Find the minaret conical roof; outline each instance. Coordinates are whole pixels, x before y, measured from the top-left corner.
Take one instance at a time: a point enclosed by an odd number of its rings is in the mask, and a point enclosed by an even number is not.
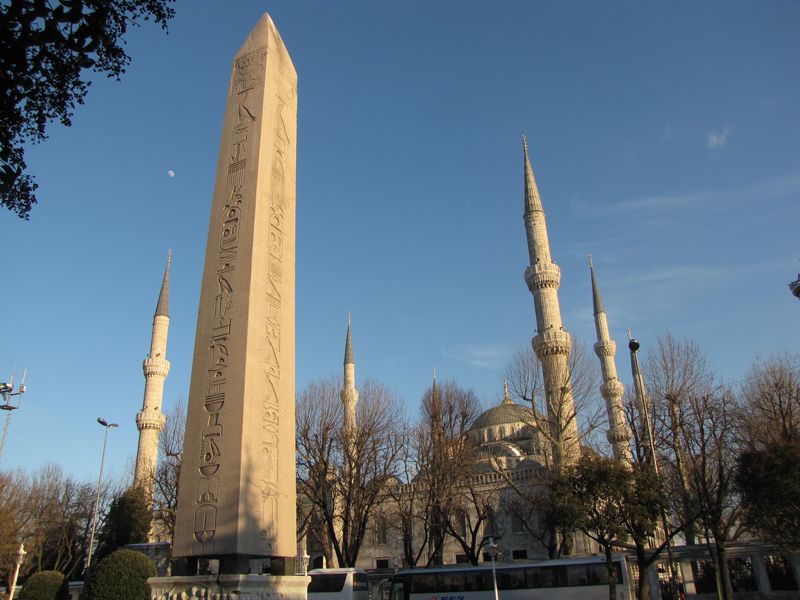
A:
[[[591,257],[590,255],[589,261],[591,276],[594,314],[597,315],[598,313],[605,312],[604,306],[595,274]]]
[[[169,317],[169,271],[171,259],[171,249],[168,253],[167,261],[157,305],[155,313],[155,316],[164,316]]]
[[[345,351],[344,360],[344,364],[354,364],[354,355],[352,347],[351,330],[351,326],[350,317],[348,314],[348,324],[347,329]]]
[[[528,154],[527,143],[527,137],[523,135],[524,170],[525,190],[525,213],[538,210],[543,212],[540,196]]]

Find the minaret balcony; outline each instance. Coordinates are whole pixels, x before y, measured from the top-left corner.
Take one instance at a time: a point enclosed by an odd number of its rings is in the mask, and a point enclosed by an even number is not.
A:
[[[601,385],[600,388],[601,396],[606,399],[610,398],[613,399],[618,399],[622,397],[624,390],[623,384],[618,379],[611,379]]]
[[[170,368],[170,363],[168,360],[161,358],[148,358],[143,361],[143,369],[145,377],[148,378],[154,376],[160,376],[165,378],[169,372]]]
[[[608,340],[595,343],[594,348],[595,352],[599,358],[606,357],[614,357],[616,352],[616,343],[612,340]]]
[[[555,263],[538,263],[525,269],[525,280],[530,291],[534,293],[540,289],[545,288],[551,288],[558,289],[560,285],[560,280],[561,276],[560,269]]]
[[[556,355],[568,355],[571,349],[571,338],[570,334],[563,330],[547,330],[537,334],[532,341],[532,346],[538,358],[545,356]]]
[[[142,410],[137,413],[136,418],[136,422],[138,430],[149,429],[153,429],[158,431],[162,430],[165,424],[166,418],[162,413],[154,411],[148,411]]]

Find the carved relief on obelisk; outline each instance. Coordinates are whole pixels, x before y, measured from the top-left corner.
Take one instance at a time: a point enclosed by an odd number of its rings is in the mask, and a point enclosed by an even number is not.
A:
[[[235,57],[225,113],[201,289],[173,552],[174,557],[220,559],[221,573],[246,573],[251,560],[271,557],[273,564],[295,556],[295,427],[294,372],[295,188],[297,77],[291,59],[269,15],[263,16]]]

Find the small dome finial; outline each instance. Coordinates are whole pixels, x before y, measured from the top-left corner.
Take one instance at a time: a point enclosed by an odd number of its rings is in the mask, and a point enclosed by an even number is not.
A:
[[[503,387],[503,399],[501,404],[513,404],[513,402],[510,397],[509,392],[508,383],[507,385],[507,380],[504,380]]]

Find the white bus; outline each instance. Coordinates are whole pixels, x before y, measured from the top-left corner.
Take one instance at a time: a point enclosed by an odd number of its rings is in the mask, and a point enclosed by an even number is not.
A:
[[[497,586],[500,600],[605,600],[609,599],[608,576],[604,557],[591,557],[557,559],[533,563],[497,563],[496,568]],[[471,566],[459,565],[431,568],[406,569],[397,572],[384,585],[382,592],[388,591],[389,600],[494,600],[494,590],[491,565]],[[633,600],[627,568],[623,557],[615,555],[614,560],[617,576],[616,592],[617,600]]]
[[[369,600],[369,591],[368,578],[365,571],[353,568],[333,568],[329,569],[315,569],[308,572],[311,579],[307,589],[308,593],[308,600]]]

